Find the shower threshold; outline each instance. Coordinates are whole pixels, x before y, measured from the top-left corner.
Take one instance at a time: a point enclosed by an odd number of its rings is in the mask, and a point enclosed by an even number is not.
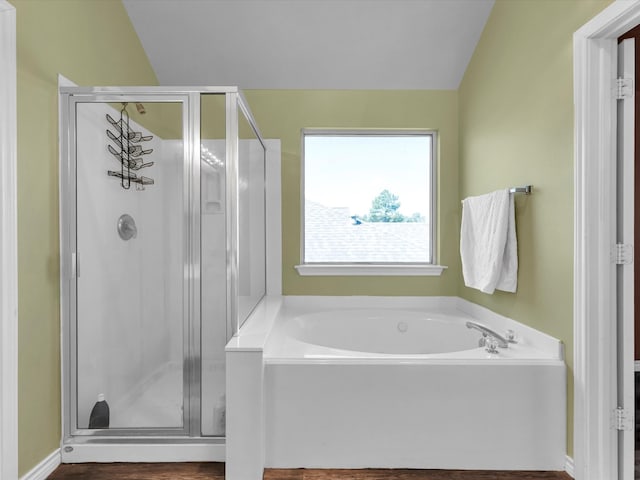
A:
[[[115,462],[225,462],[225,439],[221,437],[211,438],[193,437],[91,437],[78,439],[74,438],[72,443],[66,443],[61,446],[61,463]]]

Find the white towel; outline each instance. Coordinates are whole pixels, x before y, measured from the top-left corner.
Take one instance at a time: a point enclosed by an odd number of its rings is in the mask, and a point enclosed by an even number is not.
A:
[[[513,196],[509,194],[509,190],[506,189],[475,197],[469,197],[463,201],[463,208],[460,247],[463,275],[466,286],[478,289],[485,293],[491,294],[497,289],[509,292],[515,292],[517,287],[517,272],[518,266],[514,208]]]

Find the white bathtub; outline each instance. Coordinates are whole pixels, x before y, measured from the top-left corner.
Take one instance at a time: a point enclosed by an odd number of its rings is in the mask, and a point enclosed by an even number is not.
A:
[[[264,349],[264,466],[276,468],[381,468],[563,470],[565,463],[566,413],[566,373],[561,342],[545,334],[457,298],[313,297],[285,297]],[[465,326],[468,320],[480,322],[503,335],[509,328],[515,332],[517,342],[492,355],[477,345],[482,334]]]

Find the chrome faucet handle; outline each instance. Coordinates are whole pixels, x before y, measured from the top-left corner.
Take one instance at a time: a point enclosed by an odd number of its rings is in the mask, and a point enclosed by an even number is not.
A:
[[[510,329],[509,328],[506,332],[505,336],[508,342],[511,343],[517,343],[516,334],[514,330]]]
[[[498,339],[490,335],[485,336],[485,350],[489,353],[494,354],[498,354],[499,352],[497,348],[499,344]]]

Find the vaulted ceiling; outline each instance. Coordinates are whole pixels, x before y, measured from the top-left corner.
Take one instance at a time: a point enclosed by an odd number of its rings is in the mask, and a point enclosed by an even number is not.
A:
[[[494,0],[122,0],[161,85],[237,85],[244,89],[457,89],[489,15]]]

